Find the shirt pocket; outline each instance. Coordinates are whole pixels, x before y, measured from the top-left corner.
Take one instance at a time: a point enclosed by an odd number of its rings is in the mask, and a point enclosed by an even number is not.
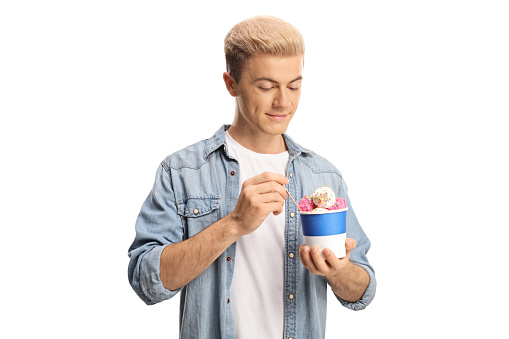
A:
[[[193,197],[188,197],[181,203],[177,204],[178,208],[177,211],[184,223],[187,232],[187,237],[190,238],[209,226],[219,220],[219,214],[220,198],[215,196]]]

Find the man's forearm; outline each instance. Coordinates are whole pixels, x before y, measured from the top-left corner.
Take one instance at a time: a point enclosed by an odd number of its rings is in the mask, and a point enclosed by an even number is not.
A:
[[[194,279],[209,267],[228,247],[242,236],[250,233],[257,229],[270,213],[277,215],[283,212],[283,208],[286,197],[286,192],[284,185],[288,184],[288,179],[280,174],[265,172],[244,181],[235,209],[226,217],[211,225],[193,237],[182,242],[167,246],[161,253],[160,268],[160,278],[165,288],[173,291],[184,286]]]
[[[368,287],[370,280],[369,275],[364,268],[351,262],[348,265],[334,276],[327,277],[328,282],[334,293],[342,299],[351,302],[359,301]]]
[[[173,244],[168,246],[162,251],[160,261],[160,278],[165,288],[173,291],[184,286],[194,279],[204,271],[234,242],[240,237],[231,218],[228,216],[208,227],[193,237],[179,243]]]

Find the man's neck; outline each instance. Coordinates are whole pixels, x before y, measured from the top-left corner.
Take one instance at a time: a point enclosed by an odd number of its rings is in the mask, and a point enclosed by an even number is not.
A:
[[[287,147],[282,135],[269,135],[262,133],[254,133],[250,130],[244,131],[238,127],[233,124],[228,130],[228,132],[233,139],[241,145],[246,148],[254,152],[262,154],[278,154],[287,151]]]

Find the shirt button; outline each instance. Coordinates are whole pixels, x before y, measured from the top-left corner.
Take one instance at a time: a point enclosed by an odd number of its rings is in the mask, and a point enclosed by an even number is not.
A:
[[[231,257],[229,256],[225,259],[229,262],[231,261]]]
[[[291,211],[290,216],[292,219],[295,215],[295,213],[293,212],[292,213]]]
[[[289,296],[288,296],[291,301],[294,297],[294,295],[293,294],[289,294]]]
[[[291,173],[289,175],[291,179],[293,176],[293,174]],[[291,339],[291,338],[290,337],[290,339]]]
[[[289,253],[289,257],[291,258],[294,258],[294,253]]]
[[[227,302],[228,303],[230,303],[230,299],[228,297]]]
[[[193,212],[195,215],[199,213],[199,210],[198,209],[194,209]]]
[[[230,174],[232,176],[236,175],[235,174],[235,171],[231,171]]]

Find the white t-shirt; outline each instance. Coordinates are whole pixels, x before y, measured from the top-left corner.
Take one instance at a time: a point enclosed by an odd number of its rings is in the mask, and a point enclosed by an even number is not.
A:
[[[285,248],[285,212],[277,216],[270,213],[263,223],[253,232],[238,239],[236,245],[235,263],[232,284],[230,288],[230,295],[233,317],[235,335],[237,339],[264,338],[282,338],[284,329],[284,270]],[[235,141],[227,132],[226,137],[229,154],[239,162],[240,188],[245,180],[267,171],[285,175],[287,171],[289,158],[288,152],[277,154],[262,154],[256,153],[244,147]]]

